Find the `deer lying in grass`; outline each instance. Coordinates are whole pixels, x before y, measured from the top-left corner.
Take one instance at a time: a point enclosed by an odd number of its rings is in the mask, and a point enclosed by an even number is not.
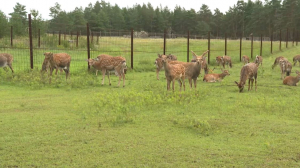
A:
[[[272,64],[272,69],[274,69],[278,64],[279,66],[280,60],[284,60],[288,61],[287,58],[283,57],[284,56],[280,56],[276,58],[273,65]]]
[[[232,67],[231,57],[229,56],[224,56],[220,58],[222,59],[222,65],[225,70],[225,64],[227,64],[231,69]]]
[[[70,69],[71,56],[66,53],[57,53],[55,54],[50,52],[46,52],[45,54],[44,52],[45,58],[43,64],[42,71],[43,69],[46,70],[48,66],[50,70],[50,77],[49,81],[51,84],[51,77],[54,69],[56,69],[56,76],[57,74],[57,70],[59,69],[63,69],[65,71],[66,75],[66,80],[67,80],[70,74],[69,67]]]
[[[262,56],[260,56],[256,55],[255,62],[255,63],[259,66],[260,63],[262,67],[262,64],[263,60]]]
[[[185,67],[181,64],[170,64],[166,57],[165,56],[162,60],[163,65],[165,70],[165,74],[167,81],[167,90],[170,90],[170,84],[172,81],[172,88],[174,92],[175,79],[176,80],[179,82],[180,87],[180,91],[181,91],[182,85],[182,83],[185,91]]]
[[[126,60],[125,58],[120,56],[114,57],[109,55],[103,54],[98,56],[96,57],[98,58],[86,60],[88,61],[90,66],[93,66],[96,70],[96,77],[99,69],[102,73],[102,85],[104,85],[104,80],[106,72],[109,80],[109,85],[111,85],[110,76],[108,71],[114,71],[115,73],[119,78],[118,86],[119,88],[120,84],[121,78],[123,78],[123,87],[125,87],[125,72],[124,72],[126,68]]]
[[[206,75],[207,74],[209,73],[207,61],[206,62],[205,55],[210,51],[208,50],[206,51],[200,56],[199,56],[192,51],[191,51],[193,55],[193,60],[192,58],[191,62],[196,62],[197,58],[198,60],[202,60],[200,74],[201,72],[201,70],[204,69]]]
[[[257,89],[257,75],[258,65],[254,63],[249,63],[245,65],[244,65],[241,70],[240,75],[240,81],[239,83],[235,81],[235,82],[239,89],[239,92],[242,92],[243,90],[247,79],[249,79],[248,82],[248,91],[253,89],[253,82],[255,79],[255,92]],[[250,80],[252,85],[250,90]]]
[[[287,77],[288,76],[289,76],[291,72],[292,68],[292,64],[288,61],[284,59],[282,59],[281,61],[280,59],[279,65],[280,63],[281,73],[281,79],[283,80],[285,77],[285,73]]]
[[[299,67],[300,65],[300,55],[297,55],[293,57],[293,61],[294,65],[295,66],[298,61],[299,63]]]
[[[217,56],[216,58],[216,62],[218,66],[222,65],[222,56]]]
[[[158,54],[158,57],[155,62],[156,70],[156,76],[158,81],[159,79],[159,75],[160,69],[161,71],[164,67],[162,61],[163,58],[167,58],[169,60],[173,60],[173,61],[177,60],[177,57],[173,55],[167,55],[169,56],[163,55]]]
[[[289,76],[285,77],[284,81],[283,79],[283,84],[286,85],[293,86],[297,86],[300,79],[300,72],[298,71],[296,71],[297,76],[293,77],[295,76]]]
[[[13,66],[12,68],[13,56],[11,54],[5,53],[0,53],[0,67],[6,68],[7,66],[11,69],[12,73],[14,73]]]
[[[243,55],[242,57],[242,61],[244,64],[244,65],[250,62],[250,60],[248,56],[247,55]]]
[[[221,68],[222,73],[220,74],[207,74],[204,76],[203,81],[208,82],[218,82],[216,81],[220,82],[226,77],[224,76],[230,75],[230,74],[228,70],[222,70]]]

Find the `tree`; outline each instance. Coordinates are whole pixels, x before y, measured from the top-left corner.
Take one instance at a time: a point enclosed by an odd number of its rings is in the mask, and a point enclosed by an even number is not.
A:
[[[41,16],[37,10],[33,9],[30,10],[32,17],[33,15],[32,20],[32,28],[33,36],[36,37],[38,36],[38,31],[40,28],[40,33],[42,34],[46,32],[46,27],[44,21],[43,21]]]
[[[21,3],[17,3],[14,8],[14,12],[9,14],[11,16],[10,20],[10,24],[13,26],[14,34],[17,35],[25,35],[27,31],[26,30],[27,26],[28,27],[26,19],[27,19],[27,15],[26,8],[25,6],[20,4]]]
[[[54,19],[58,16],[61,11],[62,13],[61,6],[61,5],[56,2],[54,7],[50,7],[50,12],[49,16],[50,16]]]
[[[0,23],[1,27],[0,32],[0,38],[1,38],[9,34],[9,27],[7,18],[5,14],[0,10]]]

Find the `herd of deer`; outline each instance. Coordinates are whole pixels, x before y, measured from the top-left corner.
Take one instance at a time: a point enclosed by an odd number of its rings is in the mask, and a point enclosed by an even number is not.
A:
[[[168,55],[162,55],[158,54],[158,57],[155,62],[156,68],[156,77],[159,81],[159,74],[160,70],[164,69],[167,82],[167,90],[170,90],[170,85],[172,81],[172,90],[174,91],[175,80],[179,81],[180,91],[183,85],[185,91],[185,79],[188,79],[191,89],[193,82],[196,89],[197,85],[197,80],[202,70],[204,70],[205,75],[204,76],[203,81],[208,82],[214,82],[221,81],[228,75],[230,75],[229,71],[221,69],[223,73],[217,74],[208,68],[208,66],[205,55],[210,51],[208,50],[199,56],[192,51],[193,57],[192,62],[184,62],[178,61],[176,56],[170,54]],[[112,70],[119,78],[118,87],[122,78],[123,82],[123,87],[125,86],[126,60],[124,57],[118,56],[114,57],[106,54],[102,54],[93,59],[87,59],[88,64],[96,69],[96,77],[99,70],[102,72],[102,86],[104,83],[105,74],[107,74],[109,81],[109,85],[111,85],[109,73]],[[55,68],[57,76],[58,70],[66,72],[66,81],[70,75],[70,70],[71,56],[66,53],[55,53],[47,52],[43,54],[45,57],[42,66],[41,73],[50,70],[49,76],[50,75],[49,81],[51,84],[51,76]],[[256,56],[255,60],[252,64],[248,56],[244,55],[242,58],[244,65],[241,70],[240,75],[240,82],[235,82],[238,87],[240,92],[242,92],[248,78],[248,90],[252,90],[254,79],[255,81],[255,91],[257,88],[257,71],[260,64],[262,67],[263,56]],[[276,65],[279,65],[281,69],[281,76],[284,85],[297,86],[300,79],[300,72],[296,71],[297,76],[290,76],[292,65],[287,59],[281,56],[276,58],[272,68],[273,70]],[[0,67],[4,67],[8,66],[14,74],[14,72],[12,65],[13,59],[13,55],[6,53],[0,53]],[[231,68],[232,68],[231,56],[219,56],[215,58],[218,65],[222,65],[224,69],[226,65]],[[294,67],[298,61],[300,65],[300,55],[293,57]]]

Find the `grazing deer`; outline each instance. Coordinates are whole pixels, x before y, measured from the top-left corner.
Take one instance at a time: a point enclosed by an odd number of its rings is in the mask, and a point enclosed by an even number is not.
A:
[[[222,58],[221,56],[223,68],[225,69],[225,64],[227,64],[231,69],[232,67],[231,57],[229,56],[223,56]]]
[[[300,65],[300,55],[297,55],[293,57],[294,67],[298,61],[299,63],[299,67]]]
[[[222,65],[222,56],[217,56],[216,58],[216,62],[218,66]]]
[[[289,76],[291,72],[292,68],[292,64],[288,61],[283,59],[281,61],[280,59],[279,65],[280,63],[281,73],[281,79],[283,80],[285,75],[283,74],[286,74],[286,76]]]
[[[14,73],[13,66],[12,68],[13,56],[11,54],[5,53],[0,53],[0,67],[6,68],[4,67],[8,66],[11,70],[13,74]]]
[[[164,67],[162,61],[163,58],[168,58],[168,60],[175,60],[173,61],[177,60],[177,57],[173,55],[167,55],[169,56],[163,55],[158,54],[158,58],[155,60],[156,72],[156,76],[158,81],[159,79],[159,75],[160,69],[161,71]]]
[[[46,71],[44,72],[48,72],[48,69],[50,69],[50,62],[48,60],[44,59],[42,66],[41,72]],[[56,68],[56,70],[55,74],[57,75],[58,69],[60,68]],[[61,68],[60,70],[61,74],[63,71]]]
[[[263,60],[262,56],[259,56],[257,54],[254,62],[259,66],[260,63],[262,67],[262,64]]]
[[[65,71],[66,75],[66,81],[70,74],[69,67],[70,69],[71,56],[66,53],[57,53],[55,54],[50,52],[46,52],[45,54],[44,52],[45,58],[43,64],[42,70],[44,68],[46,70],[47,66],[50,68],[50,84],[51,82],[51,77],[54,69],[56,69],[56,76],[57,74],[57,70],[59,69],[63,69]]]
[[[120,56],[114,57],[109,55],[103,54],[98,56],[96,57],[98,58],[86,60],[88,61],[90,66],[93,66],[96,70],[96,77],[99,69],[102,73],[102,85],[104,85],[104,80],[106,72],[109,80],[109,85],[111,85],[110,76],[109,71],[114,71],[115,73],[119,78],[118,86],[119,88],[120,84],[121,78],[123,78],[123,87],[125,87],[125,72],[124,72],[126,68],[126,60],[125,58]]]
[[[289,76],[285,77],[284,81],[283,79],[283,84],[286,85],[293,86],[297,86],[300,79],[300,72],[298,71],[296,71],[297,76],[293,77],[295,76]]]
[[[169,64],[169,62],[166,58],[166,57],[162,59],[163,65],[165,70],[165,74],[167,81],[167,90],[170,90],[170,84],[172,81],[172,88],[174,92],[175,79],[176,80],[179,82],[180,87],[180,91],[181,91],[182,85],[182,83],[185,91],[185,81],[184,83],[185,75],[185,67],[181,64]]]
[[[222,73],[220,74],[207,74],[204,76],[203,81],[208,82],[218,82],[216,81],[220,82],[226,77],[224,76],[230,75],[230,74],[228,70],[222,70],[221,68]]]
[[[283,57],[284,56],[280,56],[276,58],[273,65],[272,64],[272,69],[274,69],[278,64],[279,66],[280,60],[284,60],[288,61],[287,58]]]
[[[201,69],[200,72],[203,68],[205,72],[205,74],[208,74],[209,70],[208,72],[208,66],[207,62],[205,58],[205,55],[210,51],[208,50],[206,51],[200,56],[199,56],[192,51],[191,51],[193,55],[193,60],[192,58],[191,62],[196,62],[196,58],[197,59],[203,60],[202,61]]]
[[[242,61],[244,64],[244,65],[250,62],[250,60],[248,56],[247,55],[243,55],[242,57]]]
[[[244,65],[241,70],[240,75],[240,81],[239,83],[235,81],[235,82],[239,89],[239,92],[242,92],[243,90],[247,79],[249,79],[248,84],[248,91],[253,89],[253,82],[255,79],[255,92],[257,89],[257,75],[258,65],[254,63],[249,63],[245,65]],[[250,80],[252,85],[250,90]]]

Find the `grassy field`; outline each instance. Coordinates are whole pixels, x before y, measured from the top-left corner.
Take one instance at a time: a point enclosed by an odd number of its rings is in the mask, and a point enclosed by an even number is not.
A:
[[[176,82],[175,92],[167,92],[163,70],[160,74],[161,81],[156,80],[155,69],[153,64],[156,54],[145,58],[141,56],[139,70],[130,70],[126,75],[126,88],[117,88],[118,77],[112,76],[112,86],[108,85],[107,76],[105,80],[105,85],[101,85],[101,76],[96,77],[93,71],[87,72],[85,67],[71,67],[71,78],[67,83],[62,74],[52,79],[52,84],[48,83],[47,75],[42,76],[37,69],[31,70],[16,70],[14,77],[10,73],[0,69],[0,107],[0,167],[300,167],[300,140],[299,136],[300,128],[299,97],[300,88],[286,86],[281,83],[279,67],[271,69],[275,57],[283,55],[291,61],[293,56],[300,53],[300,47],[290,47],[290,49],[273,55],[264,56],[263,66],[259,68],[257,91],[246,91],[239,93],[234,81],[239,81],[239,75],[242,64],[235,60],[229,75],[220,83],[202,83],[203,73],[198,80],[198,88],[180,92]],[[142,64],[148,67],[150,71],[143,71]],[[293,77],[295,71],[300,69],[298,65],[293,68]],[[215,72],[220,73],[219,67]],[[151,61],[148,66],[147,60]],[[212,63],[210,67],[216,66]]]

